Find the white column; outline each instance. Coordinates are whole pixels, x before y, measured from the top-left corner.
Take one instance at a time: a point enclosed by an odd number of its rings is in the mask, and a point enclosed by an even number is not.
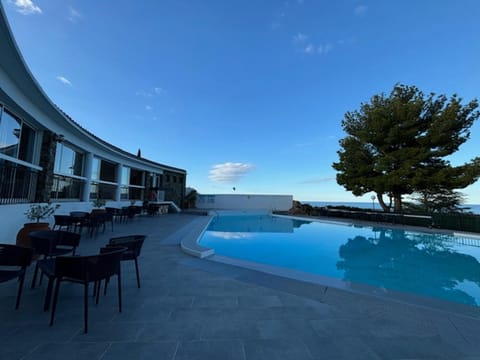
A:
[[[87,179],[83,189],[82,201],[87,202],[91,201],[90,200],[90,194],[92,173],[93,157],[93,153],[89,152],[85,154],[85,167],[84,169],[85,173],[84,175]]]

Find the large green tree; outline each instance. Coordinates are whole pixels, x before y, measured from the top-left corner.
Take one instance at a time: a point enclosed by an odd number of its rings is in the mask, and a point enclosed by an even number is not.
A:
[[[480,177],[480,156],[460,166],[454,166],[445,158],[457,151],[470,135],[470,128],[480,115],[477,110],[478,101],[474,100],[463,106],[461,98],[454,94],[449,99],[444,95],[437,96],[433,93],[426,96],[416,87],[396,84],[389,96],[382,94],[373,96],[369,103],[362,103],[359,110],[346,113],[341,125],[348,136],[340,140],[339,161],[334,163],[333,167],[337,172],[337,182],[355,195],[360,196],[370,192],[375,192],[380,204],[385,211],[389,211],[391,205],[385,205],[384,196],[388,196],[393,201],[396,211],[402,210],[402,196],[414,193],[439,193],[450,190],[463,188],[475,182]]]

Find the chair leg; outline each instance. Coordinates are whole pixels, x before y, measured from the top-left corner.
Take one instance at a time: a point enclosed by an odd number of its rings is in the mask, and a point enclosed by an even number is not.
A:
[[[37,261],[35,266],[34,275],[32,280],[31,289],[35,288],[36,282],[38,271],[38,261]]]
[[[104,296],[105,296],[107,292],[107,288],[110,278],[106,278],[105,280],[104,291]]]
[[[96,281],[94,286],[96,287],[96,297],[95,302],[97,306],[99,302],[99,297],[101,285],[101,280],[97,280],[99,281]]]
[[[122,311],[122,299],[121,282],[121,272],[119,271],[117,276],[118,282],[118,293],[119,309],[120,314]]]
[[[138,288],[140,288],[140,281],[139,270],[137,258],[135,257],[134,259],[136,272],[137,284]]]
[[[16,303],[15,309],[17,310],[19,307],[21,297],[23,288],[24,281],[25,275],[25,270],[19,279],[20,281],[20,282],[17,294]]]
[[[84,333],[86,334],[88,331],[88,283],[87,281],[84,285]]]
[[[61,279],[57,279],[57,282],[56,282],[54,295],[52,309],[51,313],[51,317],[49,326],[51,326],[53,325],[56,308],[58,299],[58,295],[61,281]]]
[[[47,286],[47,290],[44,303],[44,311],[48,311],[50,306],[51,299],[51,295],[53,288],[54,281],[54,277],[49,277],[49,278]]]

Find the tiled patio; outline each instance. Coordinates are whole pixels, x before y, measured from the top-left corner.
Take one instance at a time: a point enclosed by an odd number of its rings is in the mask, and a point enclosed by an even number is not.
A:
[[[209,218],[185,214],[170,214],[156,217],[139,217],[126,224],[116,224],[113,233],[109,228],[95,239],[82,237],[79,254],[96,253],[109,237],[139,233],[148,235],[140,261],[142,289],[136,288],[134,265],[129,262],[122,264],[124,313],[118,314],[115,281],[111,282],[107,297],[101,297],[98,307],[91,301],[89,317],[89,334],[83,334],[83,307],[82,287],[74,284],[62,284],[54,327],[48,327],[49,314],[42,311],[46,283],[32,290],[29,288],[32,272],[30,267],[20,308],[15,312],[14,303],[17,286],[15,282],[0,284],[0,359],[237,359],[241,360],[278,359],[480,359],[480,311],[476,308],[465,307],[459,312],[456,306],[440,310],[339,290],[333,288],[280,277],[213,261],[196,259],[183,253],[178,246],[181,237],[197,235]]]

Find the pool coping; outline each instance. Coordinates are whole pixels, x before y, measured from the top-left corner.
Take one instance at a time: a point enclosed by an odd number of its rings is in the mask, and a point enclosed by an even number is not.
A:
[[[207,221],[198,222],[189,228],[188,233],[183,236],[180,244],[181,250],[190,255],[206,260],[261,272],[279,277],[332,288],[350,293],[370,296],[399,303],[407,304],[467,316],[478,315],[480,307],[436,298],[393,290],[360,283],[347,281],[327,276],[309,273],[298,270],[219,255],[213,249],[202,246],[198,243],[215,216],[209,214]],[[341,225],[348,224],[387,226],[391,228],[400,228],[419,232],[450,234],[448,235],[460,234],[464,236],[470,236],[476,239],[480,239],[479,234],[463,233],[429,228],[363,221],[351,221],[340,218],[316,218],[271,214],[272,216],[304,220],[333,223]]]

